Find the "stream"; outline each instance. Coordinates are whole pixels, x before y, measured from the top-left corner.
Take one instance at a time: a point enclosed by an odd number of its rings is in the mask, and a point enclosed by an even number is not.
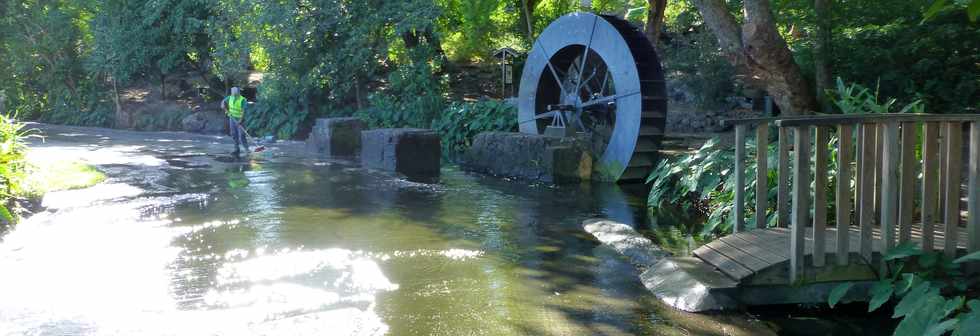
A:
[[[580,228],[582,220],[597,216],[632,223],[646,222],[641,198],[631,197],[615,186],[592,184],[561,187],[514,182],[445,168],[439,184],[414,183],[387,173],[362,169],[350,162],[315,158],[303,151],[302,143],[282,143],[246,161],[230,160],[226,138],[173,133],[151,133],[41,125],[35,125],[47,138],[33,141],[33,154],[85,159],[106,173],[108,180],[92,188],[48,194],[43,201],[46,210],[20,223],[0,240],[0,335],[621,335],[774,335],[771,325],[746,313],[686,314],[661,305],[637,280],[637,271],[614,251],[599,244]]]

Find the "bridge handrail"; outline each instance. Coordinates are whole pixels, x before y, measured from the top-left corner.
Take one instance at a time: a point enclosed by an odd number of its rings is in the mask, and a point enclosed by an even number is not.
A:
[[[767,169],[756,169],[756,228],[765,228],[768,209],[768,150],[770,125],[778,129],[777,226],[791,227],[790,252],[790,281],[795,281],[802,275],[805,259],[805,231],[810,223],[813,229],[812,267],[823,267],[826,261],[827,191],[830,135],[833,130],[838,136],[837,165],[848,169],[837,169],[835,193],[837,225],[836,264],[847,265],[850,261],[850,228],[853,221],[859,225],[859,253],[864,260],[872,260],[874,250],[872,237],[875,223],[880,223],[884,250],[911,238],[913,221],[918,209],[922,229],[921,242],[923,249],[932,249],[934,244],[934,221],[943,225],[944,244],[941,248],[947,256],[956,256],[960,218],[960,196],[964,123],[970,125],[968,165],[968,187],[967,252],[980,251],[980,120],[980,114],[861,114],[857,115],[820,115],[731,119],[722,121],[723,125],[735,125],[735,170],[734,231],[745,231],[745,173],[746,135],[749,127],[755,127],[757,165]],[[920,145],[923,152],[921,163],[923,174],[920,178],[916,169],[921,165],[914,152]],[[920,206],[916,210],[915,194],[921,197]],[[809,199],[811,181],[814,185],[813,200]],[[853,161],[855,186],[851,188]],[[812,178],[810,163],[813,158],[815,162]],[[853,203],[855,220],[850,219]],[[794,170],[790,172],[790,152]],[[815,158],[811,156],[811,141],[813,146]],[[815,137],[811,140],[811,131],[815,128]],[[792,200],[788,189],[793,187]],[[917,190],[917,178],[922,188]],[[917,136],[921,127],[923,137]]]

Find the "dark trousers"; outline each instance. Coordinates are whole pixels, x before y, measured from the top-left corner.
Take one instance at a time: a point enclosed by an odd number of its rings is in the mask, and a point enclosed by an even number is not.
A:
[[[235,152],[239,152],[240,143],[248,152],[249,148],[247,138],[238,121],[233,118],[229,117],[229,132],[230,136],[234,139],[235,143]]]

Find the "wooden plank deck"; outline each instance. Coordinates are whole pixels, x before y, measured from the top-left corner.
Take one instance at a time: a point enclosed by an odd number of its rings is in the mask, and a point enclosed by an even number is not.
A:
[[[789,261],[790,228],[771,228],[741,232],[720,238],[695,250],[694,255],[738,282],[764,269]],[[851,253],[860,253],[860,226],[850,226],[848,247]],[[941,250],[945,245],[944,226],[941,222],[933,225],[935,233],[933,244],[935,250]],[[826,244],[825,251],[836,251],[837,241],[836,227],[828,227],[825,234]],[[881,228],[876,226],[873,232],[873,251],[880,254],[883,249],[884,243],[881,237]],[[805,254],[809,256],[813,250],[812,228],[807,228],[805,240]],[[921,222],[912,226],[911,235],[913,242],[921,243],[922,239]],[[957,230],[958,236],[957,245],[961,250],[967,247],[967,230]]]

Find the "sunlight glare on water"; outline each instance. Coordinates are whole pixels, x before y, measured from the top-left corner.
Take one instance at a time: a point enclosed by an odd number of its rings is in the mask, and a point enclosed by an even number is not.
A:
[[[633,268],[583,235],[579,224],[585,218],[610,212],[599,206],[586,185],[562,189],[520,184],[450,172],[438,184],[422,184],[337,163],[326,165],[278,162],[209,164],[175,168],[142,152],[146,147],[124,146],[94,150],[98,160],[108,164],[109,180],[95,188],[52,194],[46,201],[52,211],[43,212],[19,224],[0,244],[0,335],[522,335],[649,334],[651,310],[643,304],[642,287]]]

